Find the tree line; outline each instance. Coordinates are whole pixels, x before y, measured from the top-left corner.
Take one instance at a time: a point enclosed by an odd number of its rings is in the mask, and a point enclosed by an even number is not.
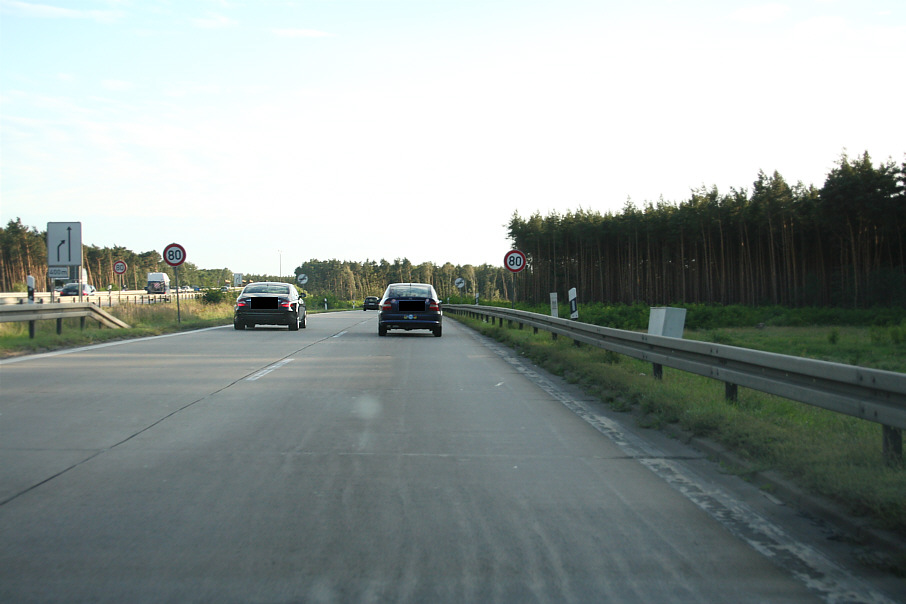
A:
[[[309,280],[303,287],[310,296],[341,300],[361,300],[367,296],[381,296],[389,282],[415,282],[432,284],[441,298],[446,299],[459,295],[472,300],[476,294],[483,300],[499,300],[508,298],[511,290],[509,274],[503,267],[486,264],[478,265],[455,265],[449,262],[440,265],[430,262],[414,264],[406,258],[398,258],[391,262],[384,260],[366,260],[362,262],[311,259],[294,269],[295,279],[304,274]],[[283,280],[276,277],[261,275],[248,275],[250,280]],[[464,286],[460,290],[455,284],[461,277]]]
[[[874,166],[868,152],[852,160],[844,153],[819,189],[799,183],[791,185],[778,173],[759,173],[750,191],[738,188],[721,194],[716,187],[695,189],[682,203],[650,202],[639,208],[628,201],[619,214],[583,210],[522,217],[515,212],[508,226],[510,240],[527,255],[527,267],[516,281],[521,299],[544,302],[551,291],[563,295],[574,286],[580,301],[659,305],[688,303],[843,307],[906,306],[906,162],[898,165],[891,160]]]
[[[380,296],[390,282],[423,282],[433,284],[444,299],[461,294],[474,299],[476,292],[484,300],[506,299],[510,292],[510,282],[505,269],[485,264],[481,266],[425,263],[414,265],[407,259],[357,262],[313,259],[295,268],[295,278],[304,273],[308,278],[305,288],[310,295],[337,300],[360,300],[369,295]],[[121,282],[128,289],[144,289],[148,272],[162,272],[170,275],[171,285],[176,285],[174,272],[157,251],[136,253],[122,246],[106,247],[83,245],[83,267],[87,274],[87,282],[102,290],[112,286],[119,289]],[[47,283],[47,259],[46,232],[24,225],[19,219],[9,221],[5,228],[0,228],[0,291],[24,291],[28,274],[35,277],[40,289]],[[233,273],[230,269],[201,269],[188,261],[179,267],[180,284],[208,288],[232,285]],[[290,281],[285,276],[261,275],[243,275],[244,281]],[[127,262],[127,272],[122,278],[114,272],[114,263],[119,260]],[[462,291],[455,284],[458,278],[465,280]]]
[[[690,198],[679,203],[647,202],[641,209],[628,201],[620,214],[584,210],[523,217],[514,212],[508,227],[510,241],[527,255],[527,267],[514,278],[504,267],[424,263],[413,265],[408,259],[349,261],[311,259],[294,270],[310,278],[305,287],[310,295],[342,300],[359,300],[369,295],[380,295],[389,282],[431,282],[444,300],[462,294],[466,299],[511,300],[545,303],[551,291],[564,296],[574,286],[581,302],[660,305],[684,303],[845,307],[906,306],[906,163],[882,162],[876,167],[867,152],[853,159],[843,154],[820,189],[800,183],[791,186],[780,174],[759,172],[751,190],[734,188],[723,194],[715,187],[692,190]],[[40,284],[47,283],[46,233],[15,219],[0,229],[0,291],[24,290],[26,275],[34,275]],[[148,272],[174,273],[156,251],[136,253],[122,246],[102,247],[87,245],[82,247],[88,281],[102,290],[122,282],[112,269],[116,259],[129,264],[123,283],[129,289],[143,289]],[[233,282],[230,269],[201,269],[188,262],[180,267],[180,284],[216,288]],[[289,280],[268,275],[245,275],[250,280]],[[466,283],[461,291],[455,284],[460,277]]]
[[[147,273],[152,272],[165,272],[171,277],[171,283],[175,284],[175,276],[172,268],[165,264],[157,251],[135,252],[122,246],[102,247],[91,245],[83,245],[83,269],[87,276],[87,282],[104,291],[110,286],[116,289],[123,286],[129,289],[143,289],[147,283]],[[19,218],[9,221],[5,227],[0,227],[0,291],[25,291],[27,275],[34,276],[40,290],[47,284],[47,257],[46,232],[24,225]],[[232,281],[232,272],[228,269],[201,269],[189,262],[185,262],[179,269],[180,284],[208,287],[219,287]],[[119,259],[127,263],[127,272],[122,276],[115,274],[114,265]],[[71,273],[72,280],[77,280],[78,275]]]

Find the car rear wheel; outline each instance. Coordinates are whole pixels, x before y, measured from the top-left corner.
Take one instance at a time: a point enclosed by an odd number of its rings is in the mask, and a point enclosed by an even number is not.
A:
[[[378,328],[378,335],[381,336],[386,336],[387,334],[387,329],[384,325],[379,325]]]
[[[245,329],[245,325],[242,323],[234,322],[234,329],[237,330],[243,330]]]
[[[298,314],[297,314],[288,326],[289,330],[292,331],[298,331],[300,326],[300,323]]]
[[[435,337],[442,337],[442,326],[438,325],[437,327],[433,328],[433,333]]]

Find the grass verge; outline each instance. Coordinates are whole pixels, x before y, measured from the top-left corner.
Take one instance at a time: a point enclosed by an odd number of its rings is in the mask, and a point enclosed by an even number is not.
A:
[[[6,357],[44,352],[58,349],[130,338],[150,336],[229,324],[232,320],[233,307],[231,301],[211,303],[198,299],[180,301],[179,322],[176,304],[124,304],[102,309],[130,325],[129,329],[116,329],[104,328],[90,318],[86,320],[84,329],[80,329],[80,320],[76,318],[64,319],[60,335],[56,334],[56,320],[41,320],[35,322],[35,338],[29,338],[27,322],[0,323],[0,357]]]
[[[650,364],[590,346],[577,347],[567,338],[552,339],[549,334],[507,328],[457,316],[457,320],[513,348],[540,366],[580,386],[618,411],[638,410],[641,424],[654,429],[673,423],[692,435],[713,439],[746,460],[751,469],[762,471],[774,470],[804,488],[844,506],[851,514],[869,519],[879,527],[906,537],[906,468],[886,466],[882,458],[881,427],[876,424],[740,387],[738,401],[731,403],[725,400],[723,383],[665,367],[662,381],[653,378]],[[745,346],[743,331],[734,332],[734,344]],[[782,347],[771,339],[770,344],[761,343],[762,347]],[[905,559],[900,565],[900,574],[906,567]],[[846,335],[841,331],[838,343]]]

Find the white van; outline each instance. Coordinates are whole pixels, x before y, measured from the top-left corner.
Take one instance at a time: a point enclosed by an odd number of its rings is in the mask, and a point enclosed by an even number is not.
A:
[[[158,272],[149,272],[147,278],[147,285],[145,289],[149,294],[168,294],[170,290],[170,278],[166,273]]]

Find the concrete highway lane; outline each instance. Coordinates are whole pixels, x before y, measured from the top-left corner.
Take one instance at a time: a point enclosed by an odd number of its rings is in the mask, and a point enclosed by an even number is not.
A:
[[[376,336],[376,313],[311,314],[308,329],[207,330],[21,359],[0,364],[0,602],[753,602],[896,601],[797,541],[696,473],[697,456],[644,442],[517,358],[449,319],[439,340],[426,331]]]

